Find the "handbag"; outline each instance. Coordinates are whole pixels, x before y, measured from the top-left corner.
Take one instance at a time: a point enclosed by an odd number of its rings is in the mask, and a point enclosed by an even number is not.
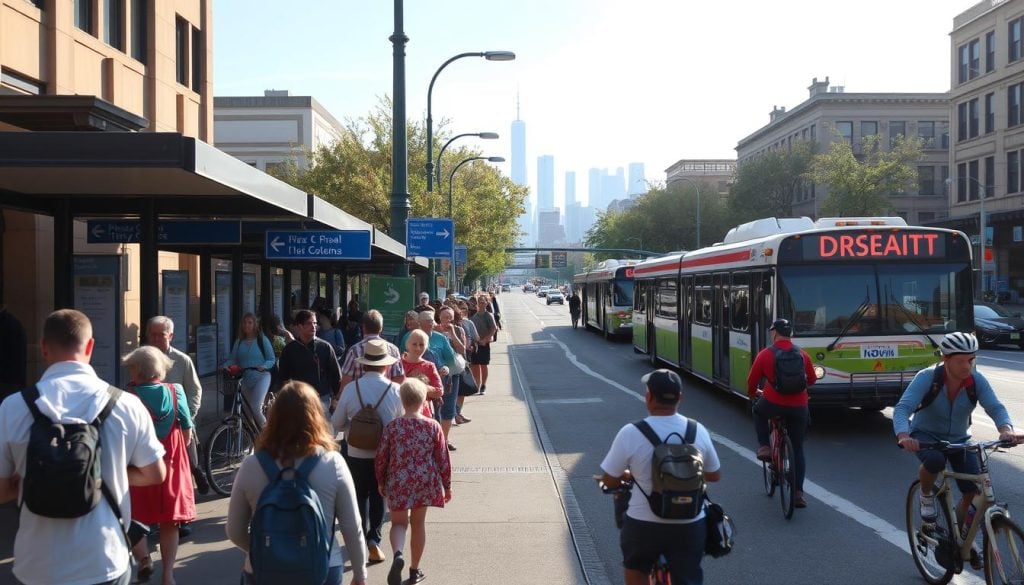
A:
[[[480,391],[478,385],[470,369],[466,368],[461,375],[461,381],[459,391],[459,396],[471,396],[476,394]]]
[[[720,505],[711,501],[710,497],[705,493],[707,504],[705,510],[706,530],[707,534],[705,548],[705,553],[715,559],[726,555],[733,549],[735,528],[731,518]]]
[[[452,368],[450,368],[451,374],[456,375],[461,375],[466,369],[467,364],[465,358],[460,354],[456,353],[454,363]]]

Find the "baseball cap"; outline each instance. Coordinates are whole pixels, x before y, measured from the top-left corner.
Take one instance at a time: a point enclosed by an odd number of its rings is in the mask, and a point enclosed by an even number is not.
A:
[[[672,401],[677,399],[681,396],[682,390],[682,382],[680,377],[676,372],[666,369],[658,369],[643,376],[641,380],[655,397],[662,401]]]
[[[792,327],[789,321],[785,319],[776,319],[769,328],[770,332],[772,330],[777,331],[781,335],[787,337],[792,337]]]
[[[418,298],[422,300],[422,299],[426,299],[429,300],[429,294],[426,292],[421,292]]]

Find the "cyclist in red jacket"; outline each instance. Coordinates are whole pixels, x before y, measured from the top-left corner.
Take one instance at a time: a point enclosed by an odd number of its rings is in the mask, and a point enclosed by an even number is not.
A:
[[[754,360],[747,379],[748,396],[753,403],[753,413],[758,442],[757,459],[770,462],[769,433],[769,418],[777,416],[782,417],[785,421],[794,450],[796,478],[794,506],[802,509],[807,505],[803,490],[806,465],[803,446],[805,434],[809,421],[808,396],[807,389],[817,380],[810,356],[791,342],[792,326],[787,319],[777,319],[769,329],[773,344],[760,351]],[[801,373],[798,361],[795,368],[782,369],[792,363],[793,352],[798,352],[802,356],[803,368]],[[758,387],[764,379],[763,393],[758,398]],[[780,369],[775,368],[777,355],[780,361]],[[781,371],[786,380],[778,380]]]

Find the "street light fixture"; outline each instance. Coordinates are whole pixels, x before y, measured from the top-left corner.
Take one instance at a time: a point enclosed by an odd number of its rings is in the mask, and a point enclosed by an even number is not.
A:
[[[980,276],[978,286],[978,290],[979,300],[984,300],[985,286],[985,263],[986,241],[987,237],[986,230],[986,221],[985,200],[989,195],[989,186],[982,183],[979,180],[969,176],[959,177],[972,182],[980,187],[979,206],[979,226]],[[944,182],[949,188],[954,182],[953,177],[948,177]]]
[[[478,160],[485,160],[492,163],[498,163],[505,162],[505,157],[493,156],[488,157],[482,156],[475,156],[460,161],[451,171],[449,177],[448,202],[448,216],[451,218],[454,226],[453,205],[453,180],[456,173],[462,166],[470,162]],[[452,258],[450,265],[450,283],[455,284],[455,258]]]
[[[451,138],[442,146],[436,159],[436,173],[435,180],[439,186],[441,183],[441,173],[442,167],[441,160],[444,152],[451,143],[460,138],[471,136],[475,136],[482,139],[494,140],[499,138],[499,134],[495,132],[480,132],[478,133],[465,133],[459,134]]]
[[[432,131],[432,91],[435,81],[442,70],[455,60],[468,57],[482,57],[490,61],[512,61],[517,57],[513,51],[485,51],[483,52],[471,52],[461,53],[450,58],[438,68],[432,77],[428,88],[427,105],[427,134],[426,138],[427,144],[426,168],[427,182],[427,191],[432,193],[433,189],[434,174],[433,169],[434,164],[433,160]]]
[[[695,181],[687,177],[676,177],[672,180],[684,181],[690,183],[695,190],[696,194],[696,247],[698,250],[701,246],[700,242],[701,240],[701,210],[699,184]]]

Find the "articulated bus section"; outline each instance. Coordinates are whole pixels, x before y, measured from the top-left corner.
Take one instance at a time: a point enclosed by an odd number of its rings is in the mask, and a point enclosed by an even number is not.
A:
[[[574,276],[573,286],[580,293],[582,304],[582,320],[586,327],[600,332],[606,337],[618,336],[629,337],[634,336],[633,327],[634,285],[633,266],[639,262],[636,260],[607,260],[600,263],[592,270]]]
[[[794,325],[794,342],[807,351],[815,365],[823,367],[826,376],[810,389],[812,406],[881,408],[894,404],[917,371],[938,362],[936,342],[948,331],[973,331],[971,252],[967,237],[959,231],[908,226],[901,218],[838,218],[813,221],[807,218],[768,218],[731,229],[724,242],[704,249],[645,260],[633,267],[635,282],[633,320],[634,348],[654,362],[676,366],[725,390],[746,396],[746,378],[755,354],[769,344],[768,326],[777,318],[788,318]]]

